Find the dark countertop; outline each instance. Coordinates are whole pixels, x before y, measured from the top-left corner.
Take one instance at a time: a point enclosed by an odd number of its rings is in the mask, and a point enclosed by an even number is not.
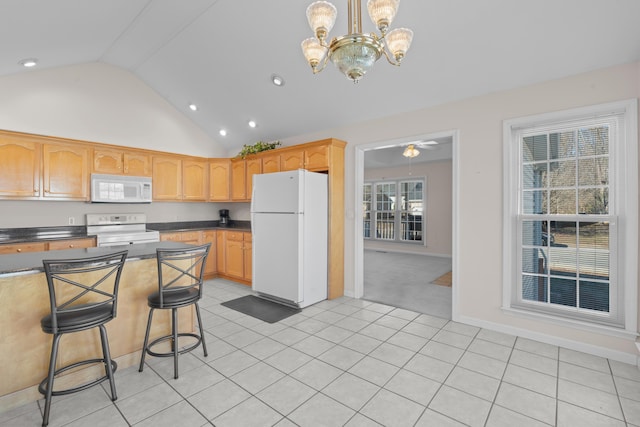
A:
[[[46,227],[14,228],[0,229],[0,244],[32,242],[83,238],[92,237],[95,235],[87,235],[86,226],[61,226],[59,227]],[[228,226],[221,226],[218,221],[197,221],[181,222],[147,223],[147,229],[163,232],[185,231],[203,229],[231,229],[241,231],[251,231],[251,226],[250,221],[236,221],[232,220]]]
[[[51,251],[39,252],[32,252],[16,254],[0,255],[0,278],[18,275],[39,273],[44,271],[42,261],[45,259],[68,259],[95,256],[116,252],[127,249],[128,251],[127,261],[131,261],[152,258],[156,258],[156,248],[189,248],[193,245],[167,241],[163,242],[105,247],[97,247]]]
[[[33,242],[51,240],[56,240],[80,238],[93,237],[87,235],[86,226],[63,226],[59,227],[42,227],[20,228],[14,228],[0,229],[0,243],[12,243]]]
[[[220,225],[218,221],[199,221],[179,222],[157,223],[147,223],[147,230],[156,230],[160,232],[165,232],[184,231],[204,229],[229,229],[241,231],[251,231],[251,225],[250,221],[239,221],[231,220],[228,225]]]

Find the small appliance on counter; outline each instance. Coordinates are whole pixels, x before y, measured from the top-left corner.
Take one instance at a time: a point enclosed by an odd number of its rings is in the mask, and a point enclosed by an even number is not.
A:
[[[219,209],[219,214],[220,218],[219,223],[220,226],[228,226],[230,221],[229,214],[229,210],[227,209],[221,209],[220,211]]]

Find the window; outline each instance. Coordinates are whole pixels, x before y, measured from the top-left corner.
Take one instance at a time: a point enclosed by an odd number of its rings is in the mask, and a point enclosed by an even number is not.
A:
[[[633,283],[637,274],[631,266],[637,262],[637,249],[627,250],[637,246],[637,231],[632,237],[628,234],[637,228],[637,170],[634,166],[637,157],[635,124],[635,103],[620,104],[617,109],[604,106],[505,122],[505,187],[505,298],[504,305],[508,308],[609,326],[634,328],[636,292]]]
[[[365,183],[363,189],[363,229],[365,238],[384,241],[422,243],[423,239],[424,179],[412,180],[389,180]]]

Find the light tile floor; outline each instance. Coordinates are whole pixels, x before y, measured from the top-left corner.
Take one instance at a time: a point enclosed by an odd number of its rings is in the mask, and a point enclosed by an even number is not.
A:
[[[322,302],[276,324],[268,324],[224,307],[220,303],[252,292],[249,288],[222,280],[207,281],[202,305],[209,357],[204,358],[201,347],[180,357],[180,379],[173,380],[172,360],[149,357],[143,374],[133,367],[116,372],[118,400],[111,403],[104,384],[74,395],[54,398],[50,426],[248,426],[492,426],[640,426],[640,372],[636,367],[578,352],[367,301],[348,298]],[[41,401],[0,413],[1,426],[36,426],[41,424]]]

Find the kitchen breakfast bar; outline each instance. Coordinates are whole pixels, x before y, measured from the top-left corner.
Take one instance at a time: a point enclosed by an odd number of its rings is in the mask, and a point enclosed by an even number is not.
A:
[[[158,289],[156,248],[185,248],[191,246],[183,243],[165,242],[109,247],[98,247],[4,255],[0,256],[0,411],[41,397],[37,387],[47,373],[52,342],[51,336],[42,331],[40,323],[42,317],[50,313],[48,287],[42,263],[42,259],[68,259],[102,255],[127,249],[128,256],[121,276],[116,319],[106,324],[109,336],[111,354],[121,369],[138,363],[142,349],[148,313],[147,296]],[[93,329],[63,336],[57,365],[64,366],[79,360],[89,359],[101,354],[99,331]],[[155,316],[151,333],[152,338],[170,333],[170,310],[159,310]],[[96,365],[68,375],[74,383],[101,376],[103,367]],[[194,330],[194,308],[179,310],[180,330]],[[59,382],[64,384],[64,375]]]

